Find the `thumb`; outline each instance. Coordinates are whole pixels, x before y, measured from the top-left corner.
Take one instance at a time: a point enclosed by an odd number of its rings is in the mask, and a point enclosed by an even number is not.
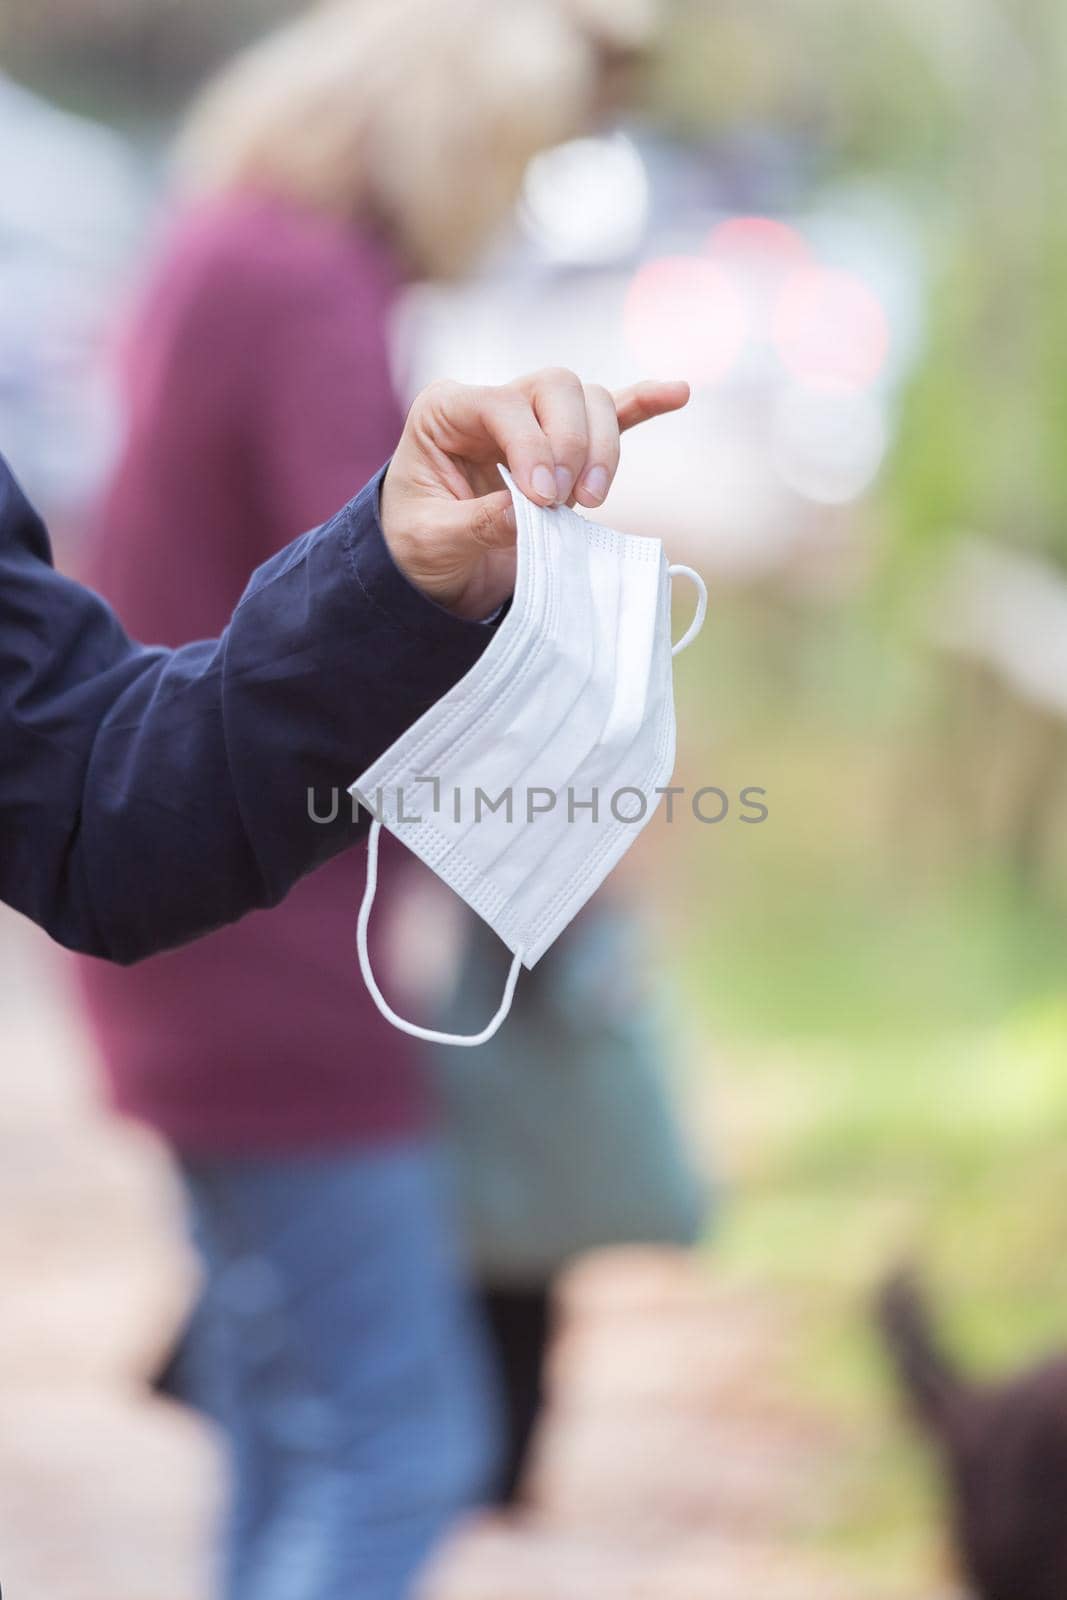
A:
[[[455,537],[488,550],[510,548],[516,543],[516,519],[510,491],[503,489],[477,498],[453,501],[449,507],[447,522]]]

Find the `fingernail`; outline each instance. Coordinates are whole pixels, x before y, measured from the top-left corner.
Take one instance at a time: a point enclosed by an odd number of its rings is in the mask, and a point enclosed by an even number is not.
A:
[[[569,498],[573,484],[573,476],[569,470],[558,465],[555,470],[555,492],[558,503],[564,504]]]
[[[531,485],[538,497],[546,501],[553,502],[556,497],[556,479],[552,470],[544,465],[538,465],[533,470],[531,477]]]
[[[584,475],[582,486],[586,493],[598,501],[602,501],[608,492],[609,480],[607,469],[602,466],[594,466]]]

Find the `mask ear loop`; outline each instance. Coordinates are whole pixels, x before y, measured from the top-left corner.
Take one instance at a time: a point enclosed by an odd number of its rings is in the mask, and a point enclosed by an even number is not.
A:
[[[698,593],[697,608],[692,621],[680,640],[672,648],[672,656],[676,656],[689,646],[697,638],[704,624],[707,607],[707,588],[702,576],[692,568],[683,564],[673,564],[668,567],[669,578],[673,580],[675,576],[685,576],[696,586]]]
[[[452,1034],[423,1027],[403,1019],[391,1008],[381,992],[371,968],[368,946],[369,921],[377,887],[379,842],[382,824],[378,818],[372,818],[368,842],[366,883],[357,922],[357,945],[360,968],[366,987],[382,1016],[398,1029],[413,1037],[433,1043],[468,1047],[479,1046],[493,1037],[506,1019],[510,1011],[522,961],[522,951],[515,953],[508,974],[500,1007],[487,1025],[478,1034],[466,1035]]]

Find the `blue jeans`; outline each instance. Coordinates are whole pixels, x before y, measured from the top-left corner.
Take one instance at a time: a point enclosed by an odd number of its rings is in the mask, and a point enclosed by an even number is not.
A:
[[[233,1489],[225,1547],[225,1596],[236,1600],[401,1600],[434,1544],[460,1512],[482,1496],[494,1464],[496,1420],[489,1361],[456,1259],[448,1199],[434,1146],[418,1140],[329,1156],[179,1161],[206,1283],[176,1365],[181,1395],[219,1420],[230,1449]]]

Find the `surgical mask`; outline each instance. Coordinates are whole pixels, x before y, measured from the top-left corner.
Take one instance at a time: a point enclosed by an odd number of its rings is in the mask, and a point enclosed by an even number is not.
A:
[[[435,1042],[475,1047],[492,1037],[508,1014],[521,967],[532,968],[618,863],[653,814],[672,775],[676,748],[672,659],[698,635],[706,612],[706,586],[688,566],[668,566],[660,540],[616,533],[565,508],[543,509],[527,499],[504,471],[514,501],[517,524],[517,575],[511,606],[477,664],[354,782],[350,791],[372,814],[365,890],[356,937],[362,976],[381,1014],[406,1033]],[[369,921],[377,886],[379,836],[384,825],[496,931],[513,956],[500,1007],[483,1029],[475,1035],[447,1034],[406,1021],[388,1005],[373,975],[368,948]],[[677,644],[670,643],[671,579],[683,575],[695,584],[699,595],[695,619]]]

